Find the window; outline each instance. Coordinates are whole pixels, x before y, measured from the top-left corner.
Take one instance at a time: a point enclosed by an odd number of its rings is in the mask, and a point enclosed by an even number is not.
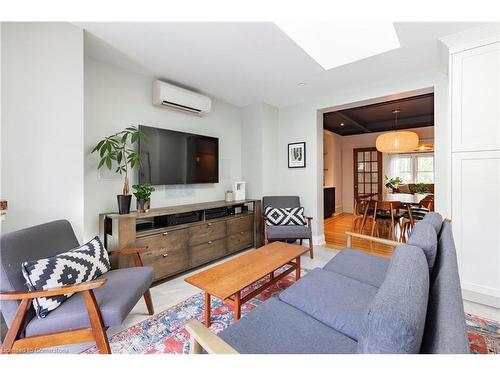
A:
[[[416,156],[416,183],[434,183],[434,156],[428,156],[430,155],[422,156]]]
[[[413,182],[413,178],[412,159],[411,157],[398,157],[396,158],[395,159],[395,176],[399,176],[403,181],[403,183],[409,183]]]
[[[395,154],[387,156],[390,167],[390,177],[400,177],[403,181],[403,183],[434,183],[434,155],[427,153],[417,153],[413,154]]]

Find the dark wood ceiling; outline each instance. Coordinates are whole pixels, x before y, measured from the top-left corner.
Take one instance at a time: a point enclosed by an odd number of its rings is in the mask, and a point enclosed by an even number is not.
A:
[[[391,112],[395,109],[402,110],[398,115],[398,129],[402,129],[415,128],[429,126],[434,126],[434,93],[422,95],[394,100],[365,106],[357,107],[339,111],[329,112],[323,114],[323,128],[343,136],[394,130],[395,126],[395,115]]]

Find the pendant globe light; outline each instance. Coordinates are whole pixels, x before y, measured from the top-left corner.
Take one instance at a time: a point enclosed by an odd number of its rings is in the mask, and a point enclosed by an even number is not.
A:
[[[397,128],[398,113],[402,112],[398,109],[396,109],[391,112],[395,114],[395,130],[387,133],[382,134],[376,138],[376,146],[377,150],[383,153],[399,153],[411,151],[415,150],[419,144],[419,139],[418,135],[414,132],[408,131],[398,131]]]

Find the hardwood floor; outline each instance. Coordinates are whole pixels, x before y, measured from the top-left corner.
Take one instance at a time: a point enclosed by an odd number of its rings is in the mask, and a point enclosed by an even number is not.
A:
[[[353,214],[344,213],[334,217],[326,219],[324,222],[324,228],[326,247],[330,247],[336,249],[341,249],[346,247],[346,238],[345,231],[352,231],[352,222]],[[364,251],[368,253],[386,257],[390,257],[392,255],[393,247],[372,242],[365,240],[353,238],[353,248],[355,249]],[[366,225],[363,234],[370,234],[368,227]]]

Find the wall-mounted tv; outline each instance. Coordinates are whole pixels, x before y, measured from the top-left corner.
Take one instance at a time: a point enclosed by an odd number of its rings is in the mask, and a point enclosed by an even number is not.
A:
[[[139,141],[139,152],[141,156],[142,164],[139,169],[139,184],[150,183],[154,185],[167,185],[213,183],[219,183],[219,142],[218,138],[139,125],[139,129],[146,135],[147,141]]]

